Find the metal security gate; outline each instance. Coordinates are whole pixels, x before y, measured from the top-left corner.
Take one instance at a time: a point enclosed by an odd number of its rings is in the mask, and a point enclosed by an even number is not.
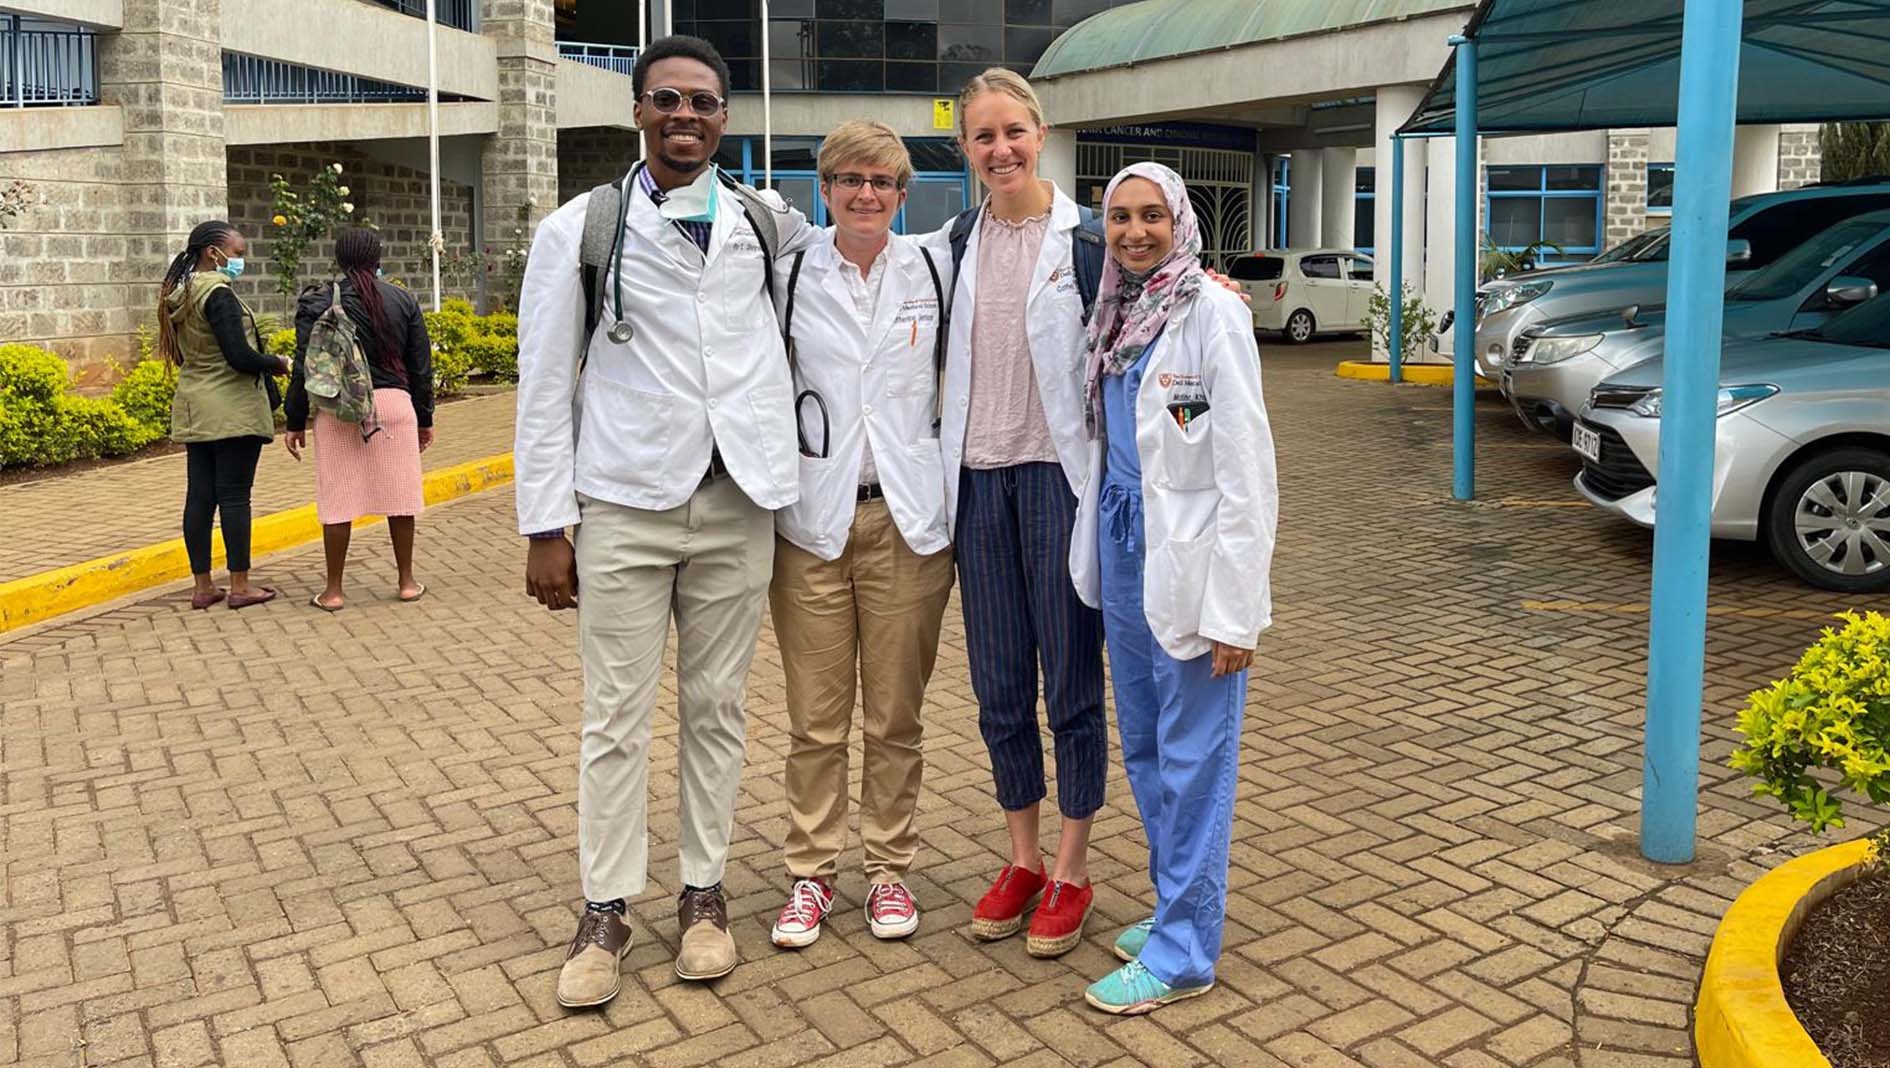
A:
[[[1079,202],[1100,210],[1102,196],[1110,179],[1128,164],[1143,161],[1159,162],[1177,171],[1187,185],[1202,231],[1204,254],[1210,266],[1223,267],[1233,258],[1251,250],[1252,188],[1255,159],[1254,153],[1221,149],[1079,142],[1077,156],[1077,194]]]

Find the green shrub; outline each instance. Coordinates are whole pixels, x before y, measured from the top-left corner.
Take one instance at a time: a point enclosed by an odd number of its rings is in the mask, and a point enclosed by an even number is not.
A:
[[[432,365],[435,377],[435,392],[438,397],[453,396],[462,391],[471,372],[471,361],[463,351],[456,349],[436,349],[432,354]]]
[[[1767,689],[1751,694],[1735,728],[1746,740],[1731,756],[1731,766],[1759,780],[1753,792],[1781,800],[1795,819],[1809,824],[1814,832],[1845,825],[1840,803],[1810,772],[1816,767],[1837,773],[1839,784],[1875,804],[1890,804],[1890,618],[1881,614],[1844,612],[1842,629],[1825,628],[1822,638],[1807,650],[1788,676]]]
[[[265,335],[266,354],[287,358],[293,358],[296,346],[296,331],[293,327],[274,330]]]
[[[472,365],[503,381],[516,381],[518,376],[518,346],[516,338],[489,334],[478,334],[469,339],[464,347],[464,352]]]
[[[60,448],[70,449],[71,455],[65,459],[91,459],[128,453],[153,441],[159,435],[151,433],[109,398],[62,395],[55,401],[56,421],[60,428]]]
[[[110,398],[149,434],[147,442],[168,434],[172,399],[176,386],[176,370],[166,361],[147,359],[139,362],[114,388]]]
[[[12,343],[0,345],[0,396],[36,400],[47,404],[70,387],[69,371],[65,361],[53,353],[31,345]]]
[[[484,332],[492,335],[516,338],[518,330],[518,319],[515,314],[505,311],[497,311],[483,317],[483,324]]]

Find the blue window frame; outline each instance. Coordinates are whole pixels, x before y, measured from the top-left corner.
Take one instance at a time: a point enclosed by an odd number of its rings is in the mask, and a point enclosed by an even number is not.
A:
[[[1549,241],[1560,247],[1563,255],[1544,257],[1545,261],[1586,259],[1599,252],[1603,233],[1603,168],[1599,165],[1555,165],[1488,166],[1485,214],[1490,241],[1508,251],[1520,250],[1538,241]]]
[[[1360,166],[1356,168],[1355,191],[1354,249],[1368,255],[1375,253],[1375,167]]]
[[[1274,162],[1274,172],[1272,178],[1273,228],[1271,247],[1282,249],[1288,248],[1288,217],[1290,201],[1290,157],[1279,157]]]
[[[1650,216],[1668,217],[1672,215],[1674,174],[1675,168],[1673,163],[1651,163],[1647,164],[1646,185],[1646,214]]]
[[[971,194],[971,174],[952,141],[944,139],[908,139],[907,144],[916,170],[908,188],[908,201],[894,220],[893,233],[931,233],[968,205]],[[774,187],[818,226],[829,225],[826,207],[818,192],[818,173],[814,166],[822,138],[778,137],[774,139]],[[717,155],[718,165],[751,186],[761,187],[766,179],[762,139],[753,137],[725,138]],[[955,161],[958,169],[944,169]]]

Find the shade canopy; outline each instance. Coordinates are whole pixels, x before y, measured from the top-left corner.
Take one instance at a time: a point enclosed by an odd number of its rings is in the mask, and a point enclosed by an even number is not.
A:
[[[1477,125],[1480,133],[1533,132],[1676,125],[1679,82],[1683,0],[1480,0],[1464,32],[1477,43]],[[1748,125],[1890,118],[1890,0],[1745,0],[1735,120]],[[1454,56],[1400,132],[1415,136],[1453,133],[1456,95]]]

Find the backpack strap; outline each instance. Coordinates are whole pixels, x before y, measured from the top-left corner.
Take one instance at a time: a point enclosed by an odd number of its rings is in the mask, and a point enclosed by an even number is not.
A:
[[[604,288],[600,283],[602,272],[623,234],[624,191],[643,164],[639,162],[623,177],[592,189],[587,200],[579,257],[586,311],[585,330],[580,342],[579,362],[581,366],[596,328],[603,316]]]
[[[784,338],[791,336],[791,326],[793,317],[798,279],[806,252],[800,251],[795,253],[790,270],[784,318],[781,327]]]
[[[942,371],[944,359],[944,345],[948,338],[951,314],[951,299],[955,294],[957,280],[962,277],[962,262],[967,250],[969,239],[979,220],[982,209],[982,204],[955,215],[949,224],[948,237],[954,281],[953,293],[944,293],[937,277],[935,265],[928,252],[926,257],[929,268],[933,269],[935,286],[940,289],[940,314],[938,328],[940,343],[938,362]]]
[[[1104,227],[1101,217],[1089,207],[1079,206],[1079,223],[1072,232],[1072,262],[1082,303],[1083,319],[1085,325],[1090,321],[1098,294],[1103,271],[1105,250]]]
[[[938,320],[935,329],[934,359],[936,375],[934,433],[938,432],[942,424],[944,373],[948,339],[947,334],[946,297],[941,278],[930,250],[920,246],[920,252],[925,261],[933,286],[939,310]]]

